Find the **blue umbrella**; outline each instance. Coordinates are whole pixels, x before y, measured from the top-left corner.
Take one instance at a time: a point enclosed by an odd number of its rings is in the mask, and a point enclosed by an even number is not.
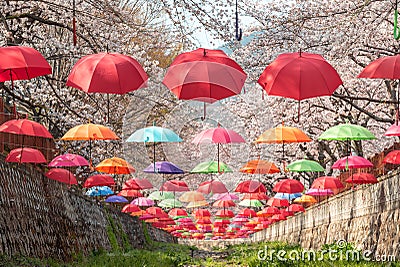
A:
[[[275,198],[282,199],[286,199],[290,201],[291,201],[296,198],[300,197],[303,194],[299,193],[295,193],[291,194],[287,193],[276,193],[274,197]]]
[[[113,195],[108,197],[107,197],[105,201],[105,202],[112,203],[127,203],[129,202],[126,198],[122,196]]]
[[[111,195],[115,193],[107,186],[93,186],[95,187],[91,187],[86,193],[86,195],[91,196],[102,196]]]

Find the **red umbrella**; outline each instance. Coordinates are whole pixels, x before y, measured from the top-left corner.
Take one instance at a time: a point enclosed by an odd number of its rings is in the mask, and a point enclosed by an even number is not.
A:
[[[266,207],[260,211],[262,212],[262,213],[269,216],[271,215],[280,214],[280,210],[276,207]]]
[[[262,193],[246,193],[244,194],[242,199],[244,200],[245,199],[263,200],[268,200],[268,196],[264,192]]]
[[[167,213],[160,208],[158,207],[149,207],[151,208],[147,208],[146,211],[149,214],[153,215],[157,218],[167,218],[169,217]]]
[[[295,212],[304,212],[305,210],[303,206],[299,204],[291,204],[287,209],[288,211]]]
[[[236,205],[232,200],[218,200],[214,202],[212,206],[215,207],[222,207],[224,208],[237,206]]]
[[[122,190],[117,194],[118,196],[131,197],[143,197],[143,194],[138,190],[128,189],[124,189]]]
[[[299,106],[298,111],[300,115],[300,100],[321,96],[329,96],[343,83],[338,73],[321,55],[301,52],[285,53],[280,55],[271,63],[267,66],[257,81],[264,89],[268,95],[279,96],[295,99],[299,101]]]
[[[400,150],[394,150],[392,151],[386,155],[384,159],[383,158],[383,163],[398,164],[400,164]]]
[[[224,210],[219,210],[215,215],[216,217],[227,218],[233,218],[234,216],[234,215],[233,211],[232,211],[228,209],[222,209]]]
[[[347,169],[360,168],[369,168],[373,167],[373,164],[368,160],[362,157],[358,156],[347,156],[349,157],[344,157],[338,160],[333,164],[332,169]]]
[[[240,216],[248,218],[252,218],[257,216],[256,212],[252,209],[248,208],[246,208],[242,210],[237,214]]]
[[[276,214],[272,216],[271,220],[276,221],[287,220],[286,216],[282,214]]]
[[[345,180],[346,183],[357,184],[365,184],[376,183],[378,182],[377,178],[373,175],[368,173],[357,173],[352,175]]]
[[[235,190],[235,192],[246,193],[257,193],[266,192],[266,188],[265,187],[261,182],[252,180],[248,180],[240,183],[238,185]]]
[[[299,181],[292,179],[284,179],[275,184],[274,188],[273,189],[274,192],[287,193],[291,194],[294,193],[298,193],[303,192],[304,188],[304,185]]]
[[[168,215],[172,217],[181,216],[188,216],[187,212],[183,209],[178,208],[175,208],[171,209],[168,213]]]
[[[53,137],[46,128],[42,125],[36,122],[26,119],[14,119],[4,122],[0,127],[0,132],[9,133],[20,135],[33,136],[48,138],[53,138]]]
[[[6,162],[28,163],[46,163],[46,160],[44,156],[39,150],[31,148],[17,148],[10,151],[6,158]]]
[[[320,189],[329,189],[333,190],[337,189],[344,188],[344,186],[341,181],[337,178],[329,176],[324,176],[315,179],[311,186],[311,188]]]
[[[228,192],[228,191],[223,183],[219,181],[211,180],[212,181],[208,181],[201,183],[196,191],[200,192],[204,194],[211,194],[209,193],[216,194],[224,193]]]
[[[205,209],[198,209],[194,211],[194,217],[197,218],[210,218],[211,216],[211,214],[209,210]]]
[[[87,178],[83,186],[83,187],[88,188],[95,186],[110,186],[115,185],[115,182],[112,176],[103,174],[97,174],[99,175],[94,175]]]
[[[124,206],[121,211],[124,213],[127,213],[138,212],[142,210],[136,205],[132,204],[128,204]]]
[[[153,188],[153,185],[146,179],[142,179],[134,178],[126,181],[125,182],[123,186],[123,190],[126,189],[138,190],[149,189]]]
[[[176,57],[168,69],[166,74],[163,80],[163,84],[167,86],[179,99],[200,101],[206,103],[211,103],[240,93],[247,77],[247,75],[239,65],[235,61],[231,59],[221,50],[211,50],[200,48],[193,51],[181,54]],[[205,111],[205,103],[204,108]]]
[[[77,181],[75,176],[69,171],[65,169],[57,168],[52,168],[44,175],[50,179],[58,181],[69,185],[76,184],[77,184]]]
[[[267,201],[267,205],[271,206],[280,207],[288,207],[289,205],[289,203],[287,199],[282,199],[271,197],[273,198],[271,198]]]
[[[180,192],[190,191],[186,182],[177,180],[170,180],[166,182],[165,182],[160,189],[160,191]]]

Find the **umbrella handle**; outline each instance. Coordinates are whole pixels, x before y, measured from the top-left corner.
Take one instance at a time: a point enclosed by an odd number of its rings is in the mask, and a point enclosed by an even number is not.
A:
[[[203,122],[206,118],[206,104],[207,103],[203,102],[203,117],[202,115],[201,119]]]
[[[235,36],[237,41],[241,41],[242,37],[242,29],[240,28],[239,27],[238,9],[238,5],[237,0],[236,1],[236,5],[235,18],[235,22],[236,34]]]
[[[292,120],[294,123],[299,123],[300,121],[300,114],[301,110],[300,105],[300,99],[298,102],[298,109],[297,120],[296,117],[293,117]]]
[[[399,40],[400,38],[400,32],[398,26],[398,15],[397,4],[397,0],[396,2],[396,7],[394,13],[394,26],[393,35],[395,39],[395,40]]]

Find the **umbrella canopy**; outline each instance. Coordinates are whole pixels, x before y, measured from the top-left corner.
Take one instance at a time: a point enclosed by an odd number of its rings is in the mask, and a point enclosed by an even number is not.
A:
[[[169,180],[164,183],[160,189],[160,191],[179,192],[184,192],[189,191],[189,188],[186,182],[177,180]]]
[[[264,89],[268,95],[280,96],[300,100],[321,96],[329,96],[343,83],[335,69],[324,59],[321,55],[301,52],[297,52],[293,53],[285,53],[280,55],[271,63],[267,66],[257,81]]]
[[[138,190],[126,189],[124,189],[120,191],[117,195],[119,196],[128,197],[132,197],[134,198],[139,197],[143,197],[143,194]]]
[[[299,204],[291,204],[287,209],[287,211],[292,212],[304,212],[305,210],[303,206]]]
[[[227,193],[228,191],[226,187],[223,183],[219,181],[211,180],[212,181],[208,181],[201,183],[196,191],[205,194],[211,194],[209,193],[216,194]]]
[[[275,198],[286,199],[290,201],[291,201],[296,198],[301,197],[302,193],[291,193],[293,194],[285,193],[276,193],[274,197]]]
[[[311,186],[311,188],[320,189],[329,189],[334,190],[344,188],[344,186],[341,181],[337,178],[329,176],[324,176],[315,179]]]
[[[89,188],[89,189],[86,193],[86,195],[91,196],[105,196],[114,194],[113,190],[107,186],[96,186]]]
[[[349,157],[344,157],[338,160],[332,165],[332,169],[344,169],[363,168],[369,168],[373,167],[373,164],[368,160],[362,157],[358,156],[347,156]]]
[[[158,161],[160,162],[153,163],[151,164],[143,170],[143,172],[148,173],[154,173],[154,171],[155,169],[155,173],[168,174],[182,174],[185,172],[184,171],[174,164],[170,162],[164,161]]]
[[[223,209],[218,211],[217,211],[215,215],[216,217],[225,218],[233,218],[234,216],[234,215],[233,211],[232,211],[228,209]]]
[[[153,200],[158,200],[156,201],[167,199],[172,199],[174,198],[174,194],[172,192],[168,192],[158,191],[158,190],[149,194],[148,198],[152,199]]]
[[[264,215],[262,216],[257,216],[260,217],[268,217],[272,215],[279,214],[280,214],[280,210],[276,207],[272,207],[273,206],[269,207],[265,207],[265,208],[261,210],[261,215]]]
[[[186,211],[186,210],[179,208],[174,208],[172,209],[168,212],[169,217],[170,216],[173,217],[178,217],[182,216],[183,217],[187,217],[188,215]]]
[[[147,179],[143,179],[133,178],[126,181],[125,182],[123,186],[123,189],[129,189],[138,190],[149,189],[153,188],[153,186]]]
[[[157,218],[167,218],[169,217],[167,213],[165,211],[158,207],[150,207],[146,209],[146,212],[151,215],[155,216]]]
[[[285,193],[290,193],[290,194],[294,193],[298,193],[303,192],[304,188],[304,186],[300,181],[292,179],[284,179],[275,184],[274,188],[273,186],[273,190],[274,192]]]
[[[87,178],[83,186],[83,187],[88,188],[96,186],[110,186],[115,185],[115,182],[112,176],[108,175],[100,174],[96,175],[94,175]]]
[[[282,144],[289,143],[310,142],[311,140],[304,132],[297,128],[293,127],[284,126],[282,122],[282,125],[280,125],[274,128],[267,130],[257,138],[255,142],[258,143],[263,143],[270,144],[275,143]]]
[[[12,80],[26,80],[45,75],[53,73],[51,67],[44,57],[36,50],[30,47],[20,46],[10,46],[6,47],[0,47],[0,56],[1,60],[0,65],[0,82]]]
[[[288,207],[289,205],[289,201],[286,199],[282,199],[271,197],[273,198],[271,198],[267,201],[267,205],[271,206],[280,207]]]
[[[77,181],[75,175],[74,175],[69,171],[65,169],[55,168],[53,168],[46,172],[45,176],[50,179],[54,180],[70,185],[77,184]]]
[[[135,170],[133,166],[123,159],[118,157],[113,157],[104,160],[98,164],[95,168],[96,171],[111,174],[129,174],[135,172]]]
[[[330,189],[323,189],[311,188],[305,192],[306,195],[317,196],[329,196],[334,194],[334,192]]]
[[[322,172],[325,170],[318,162],[311,160],[301,159],[303,160],[298,160],[289,164],[286,168],[290,171],[293,172]]]
[[[247,162],[239,171],[243,173],[256,174],[268,174],[279,173],[280,171],[279,169],[274,163],[263,160],[258,159],[256,160],[252,160]]]
[[[212,206],[215,207],[220,207],[224,208],[237,206],[236,205],[232,200],[218,200],[214,202]]]
[[[173,199],[164,199],[158,203],[158,207],[159,206],[163,208],[179,208],[183,206],[183,205],[179,200]]]
[[[148,77],[141,65],[136,60],[131,57],[117,53],[100,53],[82,57],[73,67],[68,77],[66,85],[79,89],[88,93],[100,93],[123,94],[145,87]]]
[[[357,77],[360,78],[367,78],[390,79],[400,79],[400,55],[395,55],[393,56],[386,56],[373,61],[365,67],[362,71]]]
[[[54,158],[53,159],[48,165],[50,167],[72,167],[85,166],[89,166],[89,162],[83,157],[79,155],[75,154],[71,154],[67,153],[67,154],[60,155]]]
[[[239,134],[232,130],[227,129],[222,127],[218,124],[218,127],[205,130],[196,135],[194,139],[193,138],[192,143],[197,144],[211,144],[209,143],[217,144],[238,143],[244,143],[245,141]]]
[[[244,194],[242,199],[249,199],[264,200],[268,200],[268,195],[267,197],[266,193],[262,192],[260,193],[246,193]]]
[[[263,205],[259,200],[253,199],[245,199],[241,201],[237,204],[240,206],[247,207],[262,207]]]
[[[210,161],[206,162],[204,162],[197,165],[189,172],[194,173],[201,173],[205,174],[212,173],[217,173],[221,172],[225,173],[228,172],[232,172],[231,168],[229,166],[222,162]]]
[[[320,140],[337,140],[341,141],[354,140],[372,140],[377,138],[369,131],[369,130],[364,127],[357,125],[351,124],[345,123],[347,124],[340,124],[332,127],[327,130],[321,134],[318,138]]]
[[[180,99],[201,101],[203,102],[212,103],[218,100],[226,98],[240,93],[244,84],[245,80],[247,76],[243,70],[236,62],[231,59],[221,50],[212,50],[201,48],[181,54],[176,57],[168,69],[162,82]]]
[[[138,212],[142,210],[136,205],[132,204],[128,204],[124,206],[121,211],[124,213],[127,213]]]
[[[256,213],[253,209],[247,208],[246,208],[242,210],[238,213],[238,215],[243,217],[250,218],[256,217]],[[237,221],[239,220],[234,219]]]
[[[67,140],[71,141],[76,140],[83,140],[87,141],[92,140],[118,140],[119,138],[112,130],[105,126],[97,124],[87,123],[89,124],[84,124],[76,126],[70,129],[61,139],[62,140]]]
[[[317,201],[313,196],[307,195],[302,195],[301,197],[297,198],[292,202],[296,203],[317,203]]]
[[[266,188],[265,187],[261,182],[252,180],[248,180],[240,183],[239,183],[234,191],[236,192],[245,193],[257,193],[266,192]]]
[[[129,142],[181,142],[182,140],[176,133],[169,129],[155,126],[149,126],[151,127],[142,128],[134,132],[126,141]]]
[[[187,206],[185,207],[188,208],[195,208],[199,207],[208,206],[209,204],[208,202],[204,200],[199,200],[201,201],[197,201],[189,202]]]
[[[211,214],[209,210],[205,209],[198,209],[196,210],[195,210],[193,214],[195,218],[210,218],[211,216]]]
[[[376,183],[378,182],[377,178],[373,175],[368,173],[357,173],[352,175],[345,180],[346,183],[355,184],[365,184]]]
[[[114,196],[110,196],[105,199],[105,202],[110,203],[127,203],[129,202],[125,197],[116,195],[112,195]]]
[[[400,136],[400,125],[399,125],[393,124],[395,125],[391,125],[387,130],[384,135],[387,136]]]
[[[400,164],[400,150],[393,150],[387,154],[383,160],[383,163],[398,164]]]
[[[27,163],[45,163],[47,162],[44,156],[39,150],[31,148],[17,148],[10,151],[5,160],[6,162]]]
[[[201,201],[205,200],[204,195],[202,193],[195,191],[190,191],[186,192],[180,197],[179,198],[180,201],[185,202],[192,202]]]
[[[131,203],[131,204],[135,204],[135,205],[143,207],[146,206],[153,206],[155,204],[154,201],[148,198],[142,197],[141,197],[134,199]]]
[[[227,192],[225,193],[218,193],[213,195],[212,198],[214,200],[239,200],[239,198],[236,194]]]
[[[0,125],[0,132],[9,133],[18,135],[33,136],[47,138],[53,138],[53,137],[47,129],[42,125],[36,122],[26,119],[12,119],[14,120],[9,120]],[[1,50],[3,48],[0,48],[0,52]],[[0,76],[1,78],[1,74],[0,72]]]

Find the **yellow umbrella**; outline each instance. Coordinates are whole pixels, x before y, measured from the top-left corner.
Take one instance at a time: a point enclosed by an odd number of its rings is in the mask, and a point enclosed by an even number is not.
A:
[[[116,157],[112,157],[104,160],[98,164],[95,168],[97,171],[110,174],[129,174],[135,172],[135,170],[133,166],[123,159],[121,158]]]
[[[179,199],[180,201],[185,202],[191,202],[204,201],[205,199],[202,193],[195,191],[187,191],[189,192],[185,192]]]
[[[307,195],[302,195],[301,197],[297,198],[292,202],[297,203],[308,203],[312,204],[313,203],[317,203],[317,201],[313,196]]]
[[[203,200],[199,201],[194,201],[190,202],[187,206],[187,208],[195,208],[204,206],[208,206],[210,204],[207,201]]]

